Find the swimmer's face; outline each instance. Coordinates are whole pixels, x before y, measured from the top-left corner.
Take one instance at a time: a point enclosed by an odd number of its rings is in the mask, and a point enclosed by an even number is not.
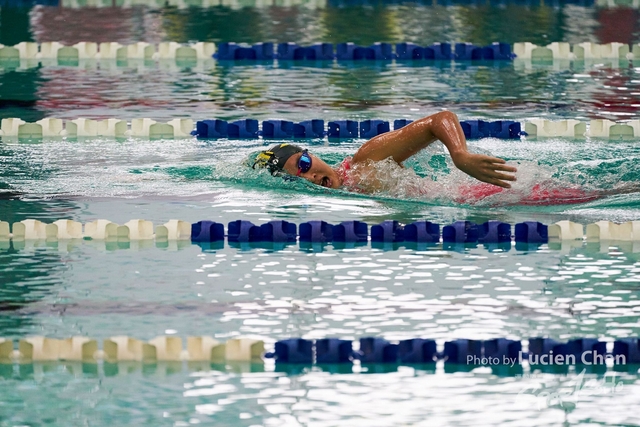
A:
[[[342,185],[342,181],[338,174],[326,163],[317,157],[309,153],[312,160],[312,165],[309,171],[300,174],[299,176],[315,184],[329,188],[338,188]],[[303,153],[297,153],[289,158],[285,164],[283,169],[290,175],[296,176],[298,172],[298,162]]]

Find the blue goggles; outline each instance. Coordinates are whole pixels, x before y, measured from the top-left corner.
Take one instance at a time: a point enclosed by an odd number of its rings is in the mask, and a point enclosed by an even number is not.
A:
[[[306,149],[302,151],[302,154],[298,162],[298,170],[296,176],[300,176],[302,173],[306,173],[307,172],[311,169],[312,165],[312,160]]]

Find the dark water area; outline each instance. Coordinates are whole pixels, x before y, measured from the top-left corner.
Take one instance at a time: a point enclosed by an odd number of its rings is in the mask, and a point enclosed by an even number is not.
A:
[[[420,117],[447,108],[466,118],[477,116],[519,120],[531,117],[534,110],[537,117],[618,120],[636,118],[640,90],[635,63],[627,61],[524,65],[517,63],[443,63],[291,64],[211,63],[202,65],[165,67],[154,62],[121,64],[88,61],[74,66],[47,66],[38,62],[0,65],[0,118],[18,117],[30,122],[46,117],[134,118],[146,116],[159,119],[187,116],[195,119],[216,118],[272,118],[276,116],[296,119],[311,110],[324,111],[324,119],[363,117],[391,119]],[[59,5],[8,6],[0,11],[0,44],[12,45],[22,41],[58,41],[67,45],[82,41],[131,43],[141,41],[156,43],[163,41],[187,42],[295,42],[300,44],[353,42],[357,44],[412,42],[423,46],[438,42],[469,42],[482,46],[497,41],[511,43],[528,41],[542,46],[552,42],[637,43],[640,38],[640,14],[631,7],[604,8],[591,3],[556,2],[420,3],[403,2],[302,4],[289,6],[244,7],[244,3],[212,7],[137,6],[129,7],[69,7],[64,2]]]
[[[602,8],[591,3],[549,2],[396,2],[339,3],[330,1],[326,4],[305,3],[289,6],[244,7],[243,3],[226,6],[177,8],[170,6],[148,8],[144,6],[122,7],[66,7],[63,1],[59,6],[36,5],[31,7],[4,7],[0,15],[0,44],[11,45],[24,41],[59,41],[68,45],[81,41],[130,43],[140,41],[154,42],[229,41],[252,43],[268,41],[305,43],[324,42],[334,43],[349,42],[366,45],[376,42],[410,42],[427,45],[437,42],[469,42],[482,45],[497,41],[511,43],[526,41],[541,45],[561,41],[573,43],[588,41],[600,43],[618,42],[635,44],[640,38],[639,11],[630,7]]]

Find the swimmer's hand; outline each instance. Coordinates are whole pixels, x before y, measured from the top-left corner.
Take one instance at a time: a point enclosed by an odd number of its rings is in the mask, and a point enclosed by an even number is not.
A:
[[[470,153],[465,151],[452,156],[453,161],[457,168],[478,180],[484,182],[505,188],[511,188],[511,185],[506,181],[517,181],[514,175],[504,172],[510,172],[514,173],[518,170],[514,167],[506,165],[505,160],[498,158],[480,154]]]

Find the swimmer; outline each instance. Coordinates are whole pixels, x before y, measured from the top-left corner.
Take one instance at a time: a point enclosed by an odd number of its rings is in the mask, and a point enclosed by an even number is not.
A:
[[[511,188],[510,182],[515,181],[516,168],[506,164],[505,160],[487,155],[471,153],[467,148],[465,136],[456,114],[448,111],[443,111],[415,121],[400,129],[379,135],[364,143],[352,157],[347,157],[337,167],[333,168],[319,158],[299,146],[291,144],[280,144],[258,154],[253,165],[254,168],[265,167],[274,175],[286,175],[300,177],[320,186],[335,189],[345,187],[368,193],[383,190],[386,184],[376,177],[374,163],[390,159],[402,167],[402,163],[439,139],[446,147],[456,167],[472,177],[487,184],[499,191],[503,188]]]

